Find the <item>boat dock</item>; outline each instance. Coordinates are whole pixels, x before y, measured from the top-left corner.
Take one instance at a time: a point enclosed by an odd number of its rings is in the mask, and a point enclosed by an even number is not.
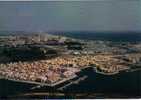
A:
[[[85,80],[87,77],[88,76],[83,76],[78,79],[73,81],[73,79],[77,78],[79,76],[76,74],[74,74],[66,78],[64,78],[62,79],[52,83],[38,82],[34,81],[24,80],[15,79],[7,77],[0,76],[0,80],[1,79],[7,80],[15,82],[24,83],[34,85],[36,85],[32,87],[31,90],[39,88],[46,86],[49,87],[53,87],[68,81],[69,83],[64,86],[58,89],[61,90],[71,85],[72,84],[77,84],[81,81]],[[78,72],[78,73],[85,69],[89,68],[90,67],[92,66],[87,66],[83,68]]]
[[[0,77],[0,79],[3,79],[15,82],[26,83],[36,85],[38,86],[33,87],[33,89],[37,87],[44,86],[54,87],[55,86],[60,84],[64,82],[72,79],[78,76],[74,74],[74,75],[71,76],[67,78],[65,78],[56,82],[48,84],[48,83],[37,82],[33,81],[22,80],[18,80],[9,78],[4,77],[6,78],[2,77]]]
[[[79,82],[84,80],[89,76],[84,75],[86,76],[81,77],[78,79],[74,81],[69,81],[71,82],[59,88],[58,89],[58,90],[62,90],[73,84],[79,84]]]

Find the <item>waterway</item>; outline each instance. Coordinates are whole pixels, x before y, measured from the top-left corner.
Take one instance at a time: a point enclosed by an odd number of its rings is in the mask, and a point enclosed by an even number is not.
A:
[[[92,68],[87,68],[89,69],[83,70],[80,74],[79,72],[79,76],[87,75],[87,78],[84,80],[79,82],[79,84],[73,84],[67,87],[62,91],[60,91],[60,93],[65,93],[65,96],[52,96],[48,95],[47,98],[66,98],[67,95],[67,98],[102,98],[106,97],[110,98],[112,97],[117,98],[121,97],[128,98],[137,98],[141,97],[141,70],[136,71],[132,72],[122,72],[118,74],[109,76],[107,75],[103,75],[95,72]],[[59,92],[56,87],[53,88],[45,87],[38,88],[34,90],[31,90],[31,87],[35,85],[20,83],[14,82],[6,80],[0,80],[0,93],[1,97],[14,96],[21,94],[28,93],[38,92],[39,93],[52,93]],[[82,94],[84,93],[85,95],[78,97],[74,96],[81,93]],[[43,94],[42,96],[38,96],[40,97],[44,97]],[[73,93],[73,97],[72,95]]]

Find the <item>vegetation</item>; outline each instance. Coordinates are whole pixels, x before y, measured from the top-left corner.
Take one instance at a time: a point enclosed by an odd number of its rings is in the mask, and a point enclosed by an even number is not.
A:
[[[57,52],[56,51],[51,49],[47,49],[36,47],[11,47],[9,48],[4,48],[0,50],[1,57],[0,58],[3,58],[3,60],[5,60],[5,62],[9,62],[9,60],[4,59],[6,57],[10,59],[10,63],[12,60],[12,62],[23,61],[30,61],[42,59],[46,58],[48,54],[50,56],[57,55]],[[1,61],[2,59],[0,59]]]

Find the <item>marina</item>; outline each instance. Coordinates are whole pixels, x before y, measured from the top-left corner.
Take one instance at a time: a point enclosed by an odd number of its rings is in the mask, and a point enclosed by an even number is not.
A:
[[[23,83],[34,84],[35,85],[46,86],[53,87],[62,83],[71,79],[75,78],[76,76],[77,75],[73,75],[73,76],[68,77],[70,78],[66,78],[57,82],[50,84],[39,82],[28,81],[20,80],[13,79],[7,78],[1,78],[1,79],[13,81]]]
[[[30,84],[37,85],[37,86],[30,88],[33,89],[46,86],[50,87],[54,87],[63,83],[67,81],[70,82],[68,84],[58,89],[60,90],[61,88],[61,91],[63,87],[64,88],[73,84],[77,84],[81,81],[85,80],[87,77],[88,76],[84,76],[77,79],[78,80],[70,81],[72,80],[78,77],[78,76],[74,74],[75,75],[70,76],[67,78],[65,78],[56,82],[49,84],[42,82],[27,81],[23,80],[18,80],[4,77],[1,76],[0,79],[12,81],[21,83],[25,83]],[[93,66],[87,66],[83,68],[80,70],[84,70]],[[77,72],[78,74],[80,73],[78,72]]]
[[[67,84],[63,86],[58,88],[57,90],[62,90],[72,85],[73,84],[79,84],[80,81],[84,81],[88,76],[84,76],[77,79],[78,80],[71,81]]]
[[[95,97],[108,96],[108,94],[111,98],[111,96],[116,97],[120,96],[121,97],[136,97],[136,98],[140,97],[140,76],[140,70],[132,72],[122,72],[118,74],[110,76],[109,75],[107,76],[97,73],[93,71],[93,68],[89,68],[84,70],[80,73],[79,72],[79,76],[78,80],[80,78],[84,79],[81,77],[87,75],[87,78],[81,81],[79,81],[79,84],[72,84],[68,86],[67,86],[61,90],[57,90],[67,84],[63,83],[58,86],[54,88],[50,88],[47,86],[42,86],[38,88],[30,89],[33,87],[40,86],[38,85],[33,85],[25,83],[21,83],[12,81],[4,80],[0,80],[0,83],[3,84],[3,87],[0,87],[1,89],[5,88],[5,89],[5,93],[3,90],[3,95],[9,95],[8,97],[14,97],[14,96],[18,97],[19,94],[19,98],[21,97],[25,97],[29,98],[33,96],[34,97],[47,97],[45,96],[52,98],[64,98],[68,93],[68,97],[72,98],[71,97],[71,94],[75,94],[76,97],[82,98],[84,94],[89,94],[93,93],[96,94],[92,96],[92,98]],[[91,77],[92,75],[96,77]],[[12,91],[7,91],[10,89]],[[68,83],[70,83],[69,80]],[[2,92],[0,89],[1,93],[2,93]],[[10,93],[13,92],[12,94]],[[73,82],[75,82],[74,80]],[[0,86],[2,86],[1,84]],[[6,88],[4,87],[8,87]],[[16,86],[16,90],[15,88]],[[115,84],[116,83],[118,84]],[[124,85],[125,84],[127,85]],[[115,88],[112,88],[113,87]],[[13,96],[12,95],[13,93]],[[104,95],[105,94],[107,95]]]
[[[141,98],[141,15],[140,10],[141,5],[140,0],[82,0],[76,1],[66,2],[61,0],[53,2],[49,0],[36,2],[32,1],[29,2],[25,1],[20,2],[16,1],[0,2],[0,100],[17,100],[28,99],[26,100],[39,99],[47,100],[54,99],[58,100],[67,99],[125,99],[137,99]]]

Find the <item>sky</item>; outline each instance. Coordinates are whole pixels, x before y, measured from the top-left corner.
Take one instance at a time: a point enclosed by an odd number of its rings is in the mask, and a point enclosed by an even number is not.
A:
[[[98,1],[97,0],[93,1],[62,1],[54,2],[56,1],[34,2],[36,1],[30,2],[17,2],[19,1],[11,2],[4,2],[0,1],[0,31],[141,31],[141,1],[139,0],[102,0]]]

